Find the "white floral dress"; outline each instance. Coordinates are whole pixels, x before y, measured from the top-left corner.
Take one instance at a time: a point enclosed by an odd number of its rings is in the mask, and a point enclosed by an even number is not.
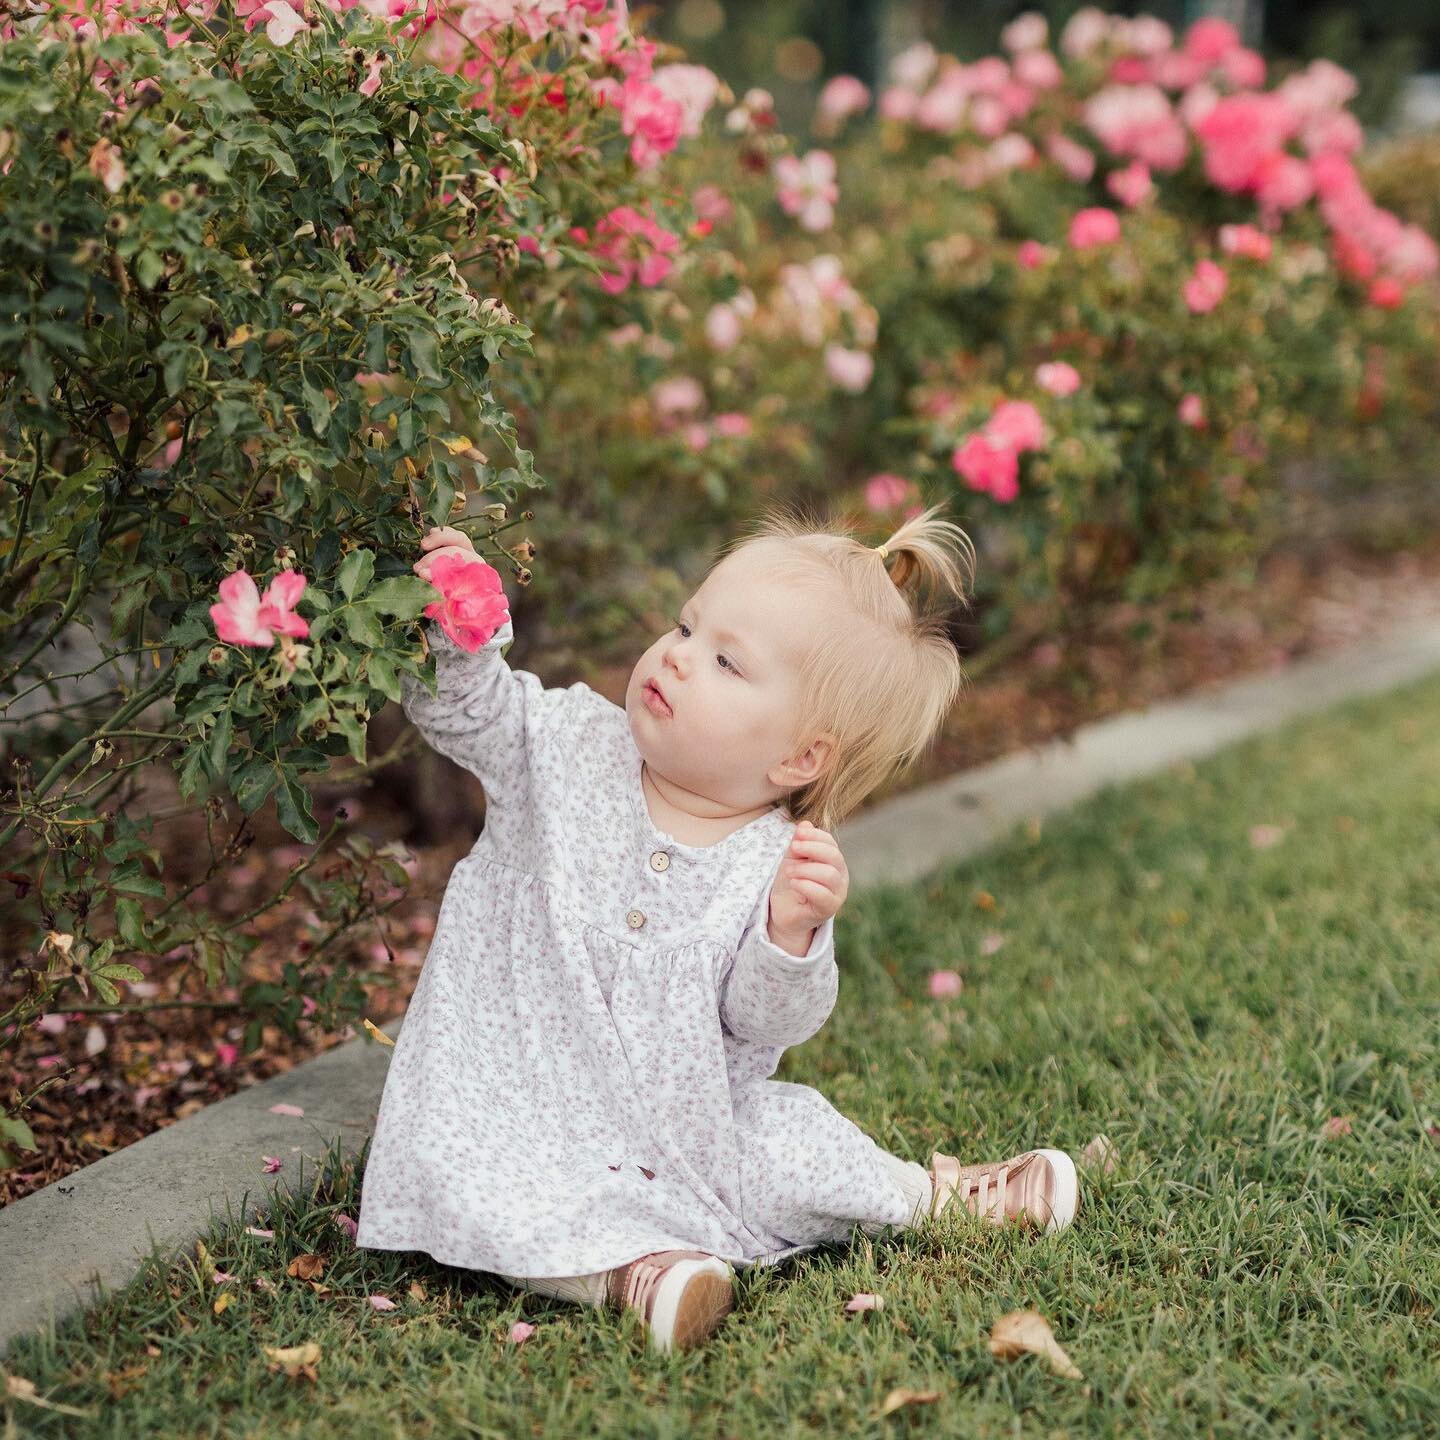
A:
[[[430,744],[481,778],[488,799],[483,833],[449,878],[434,935],[392,1055],[364,1180],[356,1244],[376,1249],[426,1252],[443,1263],[513,1276],[567,1276],[604,1270],[658,1249],[701,1249],[738,1264],[771,1263],[826,1241],[846,1239],[855,1222],[901,1226],[909,1209],[879,1146],[811,1087],[772,1079],[784,1047],[807,1040],[831,1013],[838,988],[831,917],[817,932],[806,957],[790,956],[766,937],[770,887],[796,827],[777,807],[709,846],[685,845],[654,826],[641,788],[641,760],[625,710],[582,683],[547,690],[535,675],[508,667],[501,650],[514,638],[509,618],[479,651],[467,654],[434,623],[425,627],[436,657],[437,695],[405,676],[403,708]]]

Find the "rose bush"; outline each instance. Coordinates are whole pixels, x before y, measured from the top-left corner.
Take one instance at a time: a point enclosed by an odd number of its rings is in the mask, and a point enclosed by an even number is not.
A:
[[[449,521],[473,527],[503,573],[524,587],[535,546],[503,533],[533,515],[506,516],[540,480],[493,381],[498,365],[529,353],[530,327],[518,317],[543,285],[599,295],[658,283],[681,245],[656,166],[696,126],[709,72],[654,65],[655,49],[602,0],[456,5],[256,0],[181,6],[105,2],[7,11],[0,57],[0,238],[6,282],[0,314],[0,612],[6,631],[0,698],[29,712],[7,740],[0,843],[13,905],[2,1045],[47,1009],[78,995],[114,1005],[146,956],[187,956],[198,984],[240,993],[213,1003],[248,1012],[247,1052],[269,1021],[292,1033],[301,1014],[338,1026],[360,1013],[366,988],[337,943],[381,922],[408,883],[404,854],[316,821],[306,776],[332,775],[339,756],[366,766],[366,721],[410,673],[433,674],[416,621],[438,592],[409,570],[423,529]],[[243,984],[251,915],[220,918],[195,897],[255,840],[250,818],[273,794],[280,823],[314,850],[265,908],[305,892],[324,930],[280,984]],[[137,773],[157,761],[174,764],[181,796],[204,811],[211,849],[200,875],[180,885],[163,876],[151,816],[134,806]],[[104,662],[67,675],[51,646],[77,623],[90,628]],[[32,1140],[19,1115],[33,1091],[0,1120],[0,1164]]]

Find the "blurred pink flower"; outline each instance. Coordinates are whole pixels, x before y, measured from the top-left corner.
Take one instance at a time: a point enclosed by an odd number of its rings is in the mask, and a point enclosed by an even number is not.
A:
[[[1018,456],[1012,448],[994,440],[982,431],[975,431],[952,454],[952,466],[965,480],[971,489],[990,493],[998,502],[1008,503],[1018,496]]]
[[[1077,370],[1067,362],[1058,361],[1042,363],[1035,371],[1035,379],[1037,384],[1049,393],[1058,397],[1068,396],[1076,391],[1081,385],[1081,378]]]
[[[838,122],[864,111],[869,104],[871,93],[868,87],[856,77],[848,74],[839,74],[829,79],[820,92],[817,103],[817,112],[829,122]]]
[[[1224,253],[1264,261],[1271,257],[1273,246],[1271,237],[1250,224],[1228,224],[1220,227],[1219,238],[1220,247]]]
[[[536,1326],[532,1323],[521,1321],[516,1321],[512,1325],[507,1335],[507,1342],[514,1344],[521,1344],[530,1338],[536,1332]]]
[[[1087,249],[1115,242],[1120,238],[1121,230],[1119,219],[1113,211],[1103,207],[1091,207],[1080,210],[1072,219],[1068,234],[1069,242],[1075,249]]]
[[[1051,248],[1033,239],[1027,239],[1018,246],[1016,254],[1017,262],[1022,269],[1036,269],[1053,258],[1054,253]]]
[[[1056,132],[1047,138],[1045,145],[1046,153],[1065,173],[1071,179],[1080,183],[1088,182],[1095,170],[1096,159],[1093,151],[1060,132]]]
[[[1181,399],[1177,408],[1178,418],[1183,425],[1196,429],[1203,429],[1206,423],[1203,402],[1200,396],[1194,393],[1187,393]]]
[[[998,405],[983,429],[993,443],[1000,444],[1018,452],[1041,448],[1046,442],[1046,428],[1038,410],[1027,401],[1004,401]]]
[[[694,413],[703,407],[705,398],[703,388],[695,378],[688,376],[673,376],[657,382],[650,390],[651,407],[658,416],[667,417],[672,415]]]
[[[833,220],[833,207],[838,199],[838,187],[835,182],[836,164],[834,157],[827,150],[812,149],[801,158],[791,154],[784,155],[775,161],[771,170],[777,185],[777,199],[784,213],[797,217],[801,227],[814,233],[828,228]]]
[[[953,970],[936,969],[932,972],[929,979],[928,992],[931,998],[955,998],[963,992],[963,981],[959,973]]]
[[[1110,173],[1106,178],[1106,187],[1110,194],[1130,208],[1137,207],[1154,194],[1155,188],[1149,170],[1142,161],[1133,160],[1126,168]]]
[[[1202,259],[1197,262],[1194,272],[1184,283],[1182,290],[1184,301],[1193,314],[1207,313],[1217,306],[1225,294],[1228,287],[1228,278],[1222,267],[1207,259]]]
[[[854,1294],[846,1303],[845,1308],[846,1313],[857,1313],[862,1311],[883,1309],[884,1305],[883,1297],[873,1293],[862,1292]]]
[[[866,503],[872,511],[882,511],[893,508],[901,503],[909,493],[909,482],[901,476],[887,472],[882,472],[871,477],[866,483],[864,492]]]
[[[874,361],[870,353],[864,350],[847,348],[834,344],[825,346],[823,357],[825,371],[829,379],[840,388],[851,393],[860,393],[868,386],[873,375]]]
[[[227,576],[218,587],[219,601],[209,608],[220,641],[255,647],[272,645],[277,635],[309,636],[308,622],[293,610],[307,584],[304,576],[293,570],[283,570],[271,581],[262,598],[253,578],[242,568]]]

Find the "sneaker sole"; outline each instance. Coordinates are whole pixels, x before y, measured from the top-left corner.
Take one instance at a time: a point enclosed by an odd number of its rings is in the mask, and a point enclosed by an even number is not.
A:
[[[713,1334],[733,1307],[734,1297],[731,1270],[722,1260],[714,1259],[678,1261],[667,1273],[654,1297],[649,1326],[651,1345],[658,1350],[683,1349]]]
[[[1072,1158],[1065,1152],[1054,1149],[1043,1148],[1035,1152],[1050,1162],[1055,1179],[1055,1189],[1051,1215],[1044,1228],[1048,1232],[1056,1232],[1068,1226],[1073,1220],[1079,1205],[1079,1196],[1077,1172]]]

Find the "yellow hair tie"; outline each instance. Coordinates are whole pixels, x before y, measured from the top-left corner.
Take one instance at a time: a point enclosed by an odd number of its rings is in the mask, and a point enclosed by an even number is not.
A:
[[[888,549],[886,545],[882,544],[873,548],[878,551],[883,561],[888,555]]]

